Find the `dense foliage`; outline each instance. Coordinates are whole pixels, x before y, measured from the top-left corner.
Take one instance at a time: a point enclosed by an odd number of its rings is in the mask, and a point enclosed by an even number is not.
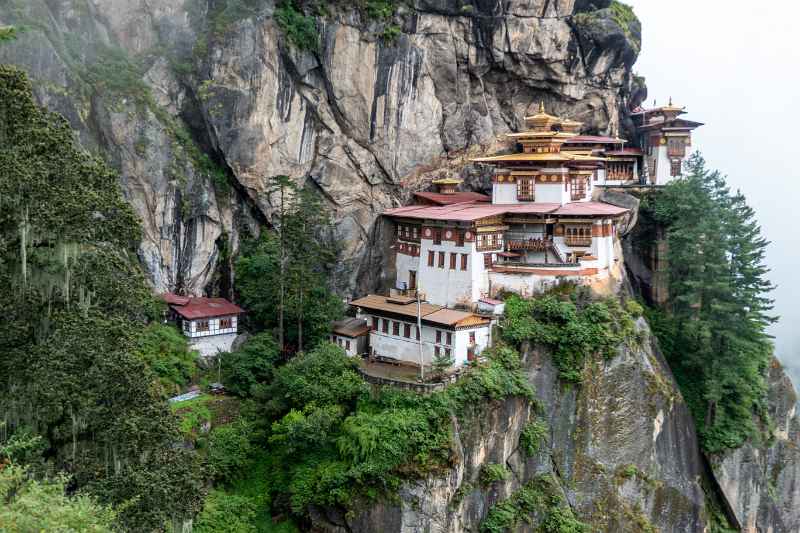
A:
[[[153,322],[147,326],[137,340],[136,353],[153,371],[157,375],[166,394],[177,394],[188,384],[196,370],[195,361],[197,353],[189,349],[187,339],[175,327]]]
[[[686,177],[671,183],[661,194],[643,204],[642,215],[665,228],[669,263],[669,296],[665,311],[652,311],[649,317],[686,400],[695,418],[705,450],[714,453],[740,446],[746,439],[759,437],[761,427],[767,422],[765,376],[773,349],[765,328],[774,320],[769,314],[773,304],[767,296],[772,287],[766,278],[764,259],[767,242],[761,235],[754,213],[741,193],[731,193],[720,173],[706,169],[704,160],[696,154],[688,163]]]
[[[35,479],[26,468],[10,464],[0,465],[0,514],[0,530],[7,532],[57,531],[67,533],[104,533],[112,531],[115,514],[111,509],[99,504],[87,495],[67,496],[68,478],[63,474],[51,479]]]
[[[330,291],[328,275],[337,256],[337,246],[326,232],[330,226],[329,214],[316,191],[299,187],[286,176],[274,178],[272,192],[279,208],[274,232],[265,232],[260,239],[245,244],[236,265],[238,290],[242,304],[247,308],[251,326],[258,330],[274,330],[280,347],[290,351],[312,347],[328,336],[331,321],[340,318],[343,312],[342,302]]]
[[[520,368],[519,353],[508,347],[496,347],[489,352],[487,361],[470,369],[466,376],[444,391],[425,396],[387,388],[371,395],[369,387],[356,370],[356,362],[334,344],[322,343],[311,351],[298,354],[283,365],[278,365],[262,375],[270,377],[249,388],[254,409],[252,419],[255,424],[268,422],[264,429],[268,438],[261,444],[275,461],[269,480],[269,496],[276,511],[303,518],[311,506],[351,508],[358,498],[370,498],[393,493],[404,479],[442,471],[451,466],[453,459],[451,449],[452,416],[467,417],[487,402],[513,396],[532,397],[532,391]]]
[[[572,291],[558,291],[531,299],[524,299],[513,295],[506,301],[505,316],[502,324],[504,339],[518,345],[526,341],[550,348],[561,379],[579,383],[586,358],[597,355],[607,359],[613,357],[622,343],[635,341],[635,331],[634,322],[628,309],[623,307],[616,299],[608,298],[597,301],[586,291],[576,289]]]
[[[506,499],[499,502],[491,507],[486,517],[481,524],[481,533],[504,533],[508,531],[514,531],[520,522],[537,523],[540,531],[544,533],[588,533],[590,529],[589,525],[578,521],[561,493],[557,483],[551,475],[542,475],[533,479]]]
[[[0,331],[0,408],[9,424],[0,434],[1,442],[24,430],[43,437],[43,457],[39,462],[72,475],[74,487],[83,489],[105,503],[126,504],[119,508],[118,521],[126,528],[139,530],[156,529],[172,518],[192,516],[201,498],[199,467],[193,453],[175,447],[178,436],[175,420],[161,397],[154,372],[136,353],[148,319],[157,317],[160,309],[150,294],[135,253],[141,233],[135,215],[122,196],[116,176],[103,162],[80,149],[63,117],[44,111],[34,103],[28,78],[15,68],[0,66],[0,302],[4,310],[4,324]]]

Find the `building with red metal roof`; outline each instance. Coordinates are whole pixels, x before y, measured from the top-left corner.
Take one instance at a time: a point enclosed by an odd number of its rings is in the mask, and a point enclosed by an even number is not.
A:
[[[481,300],[507,290],[530,293],[565,279],[581,282],[608,278],[619,259],[615,244],[628,212],[627,208],[593,200],[595,188],[606,182],[606,171],[613,171],[614,184],[633,176],[636,168],[635,153],[625,148],[625,140],[615,137],[578,135],[579,123],[548,115],[540,105],[539,113],[525,118],[529,130],[509,135],[510,140],[523,147],[521,152],[477,158],[475,162],[494,167],[491,202],[477,200],[457,189],[461,180],[446,178],[433,182],[440,187],[438,192],[416,193],[417,204],[387,210],[383,213],[397,224],[397,238],[394,244],[396,289],[419,289],[431,303],[444,306],[474,308]]]
[[[165,293],[160,296],[169,305],[171,317],[177,322],[182,332],[189,340],[190,346],[204,356],[212,356],[221,351],[230,351],[231,346],[238,333],[238,317],[246,311],[224,298],[217,298],[182,296],[171,293]]]

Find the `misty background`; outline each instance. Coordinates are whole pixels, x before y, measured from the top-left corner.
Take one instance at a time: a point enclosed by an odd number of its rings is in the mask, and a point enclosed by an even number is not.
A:
[[[800,47],[796,22],[800,16],[800,4],[790,0],[777,0],[758,6],[739,0],[672,0],[666,3],[647,0],[624,0],[633,6],[643,26],[643,47],[634,71],[646,78],[649,91],[648,106],[655,100],[665,105],[671,95],[675,104],[686,106],[687,118],[706,123],[693,134],[693,148],[702,152],[709,166],[725,174],[732,189],[740,189],[756,211],[764,236],[771,241],[767,257],[771,281],[778,286],[773,295],[779,322],[772,328],[778,357],[790,371],[797,388],[800,382],[800,290],[796,278],[800,265],[800,232],[793,224],[800,214],[800,160],[798,150],[800,115]]]

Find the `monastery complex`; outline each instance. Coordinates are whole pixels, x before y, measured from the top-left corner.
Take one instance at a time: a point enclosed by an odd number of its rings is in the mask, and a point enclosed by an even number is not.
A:
[[[492,167],[491,196],[457,190],[460,179],[434,180],[438,192],[416,192],[414,204],[385,211],[384,215],[394,222],[397,235],[393,246],[396,276],[390,296],[370,295],[351,302],[358,316],[348,327],[335,327],[332,339],[353,355],[360,351],[376,358],[428,364],[444,353],[457,366],[478,356],[491,342],[491,324],[502,309],[502,296],[513,292],[527,297],[564,281],[593,285],[610,285],[621,278],[622,261],[619,234],[630,211],[625,207],[594,200],[605,187],[660,186],[679,176],[691,144],[691,131],[702,124],[680,118],[684,108],[670,105],[633,113],[637,131],[636,147],[621,138],[579,135],[581,123],[547,114],[543,103],[536,114],[525,117],[526,131],[506,135],[516,149],[511,153],[479,158],[472,161]]]

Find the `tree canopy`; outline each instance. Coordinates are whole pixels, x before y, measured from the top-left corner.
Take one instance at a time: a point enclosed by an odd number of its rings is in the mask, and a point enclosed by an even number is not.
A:
[[[731,192],[719,172],[707,169],[703,158],[696,153],[688,163],[686,177],[670,184],[659,195],[643,204],[643,214],[666,228],[669,265],[669,297],[665,313],[652,312],[650,317],[683,393],[694,415],[705,450],[712,453],[738,447],[748,438],[758,438],[767,424],[765,376],[772,353],[772,344],[765,328],[775,320],[770,314],[772,302],[768,295],[773,287],[767,279],[764,255],[768,243],[762,236],[754,213],[740,192]]]
[[[42,437],[44,462],[71,475],[74,485],[105,504],[119,505],[118,525],[131,530],[160,529],[169,519],[193,516],[202,497],[200,466],[193,453],[175,446],[179,438],[176,423],[160,393],[150,366],[136,353],[148,320],[158,316],[161,307],[152,297],[135,255],[141,231],[135,214],[123,198],[116,174],[102,161],[80,149],[65,119],[38,106],[33,99],[30,82],[24,73],[12,67],[0,66],[0,303],[4,310],[4,327],[0,329],[0,406],[9,425],[0,434],[0,443],[24,429]]]

